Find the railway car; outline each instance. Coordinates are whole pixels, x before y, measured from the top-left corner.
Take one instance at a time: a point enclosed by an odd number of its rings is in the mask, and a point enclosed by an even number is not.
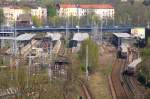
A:
[[[74,40],[71,40],[69,43],[69,48],[77,47],[78,41]]]
[[[127,73],[130,74],[134,74],[136,72],[138,64],[142,62],[142,59],[140,58],[138,58],[136,59],[127,66]]]
[[[119,46],[118,51],[118,58],[127,58],[129,45],[127,44],[121,44],[123,45]]]
[[[112,37],[112,41],[111,42],[114,46],[118,48],[120,46],[125,43],[130,45],[131,44],[132,44],[134,40],[133,39],[132,35],[131,35],[128,33],[113,33]]]

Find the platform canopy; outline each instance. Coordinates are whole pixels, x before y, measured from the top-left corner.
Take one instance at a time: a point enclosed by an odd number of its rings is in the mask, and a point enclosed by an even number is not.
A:
[[[128,33],[114,33],[112,34],[119,38],[132,38],[132,36]]]
[[[73,40],[80,41],[83,41],[89,38],[89,34],[87,33],[78,33],[74,34],[72,41]]]
[[[59,33],[47,33],[46,37],[51,38],[53,42],[55,40],[61,40],[59,39],[63,36]]]
[[[17,37],[16,38],[17,41],[25,41],[30,40],[37,34],[33,34],[25,33],[26,34],[22,34]]]

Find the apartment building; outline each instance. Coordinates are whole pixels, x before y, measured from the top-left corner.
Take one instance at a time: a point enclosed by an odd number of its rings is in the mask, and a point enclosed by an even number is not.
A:
[[[26,14],[26,11],[20,7],[12,6],[6,6],[8,7],[3,7],[3,11],[5,19],[5,24],[9,26],[9,25],[13,25],[16,20],[17,22],[17,18],[22,14]],[[47,9],[46,8],[38,7],[33,7],[35,8],[31,8],[29,12],[30,15],[31,13],[31,16],[36,16],[40,19],[47,19]]]
[[[59,6],[58,13],[60,17],[73,16],[77,16],[79,17],[84,16],[91,13],[95,13],[98,17],[99,15],[99,18],[103,19],[107,18],[114,19],[114,17],[115,11],[113,6],[109,4],[82,4],[78,5],[72,4],[60,4]]]
[[[32,8],[31,11],[31,16],[36,16],[40,19],[47,19],[47,9],[46,8],[38,7],[34,7],[36,8]]]
[[[18,7],[13,7],[9,6],[11,7],[3,7],[3,11],[5,19],[5,24],[7,25],[11,25],[15,22],[13,21],[16,21],[19,16],[20,15],[25,13],[23,10]]]

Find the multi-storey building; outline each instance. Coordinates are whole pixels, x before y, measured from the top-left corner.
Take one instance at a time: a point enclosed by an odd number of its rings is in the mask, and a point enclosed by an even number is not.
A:
[[[78,5],[72,4],[60,4],[59,7],[58,12],[59,16],[63,17],[68,16],[80,16],[78,17],[84,16],[91,13],[95,13],[98,17],[99,15],[99,18],[103,19],[107,18],[114,19],[114,17],[115,11],[113,6],[109,4],[82,4]]]
[[[81,16],[85,15],[86,11],[86,9],[79,8],[81,7],[78,5],[64,4],[62,4],[58,7],[60,7],[58,10],[59,17],[60,15],[61,17],[64,16]]]
[[[5,24],[8,25],[12,25],[16,20],[17,22],[17,18],[22,14],[26,14],[26,11],[23,9],[19,7],[13,6],[9,6],[7,7],[3,7],[3,11],[5,19]],[[47,9],[45,8],[39,7],[35,7],[37,8],[31,8],[29,12],[28,13],[32,15],[30,16],[36,16],[40,19],[47,19]]]
[[[15,22],[13,21],[16,21],[19,16],[19,15],[24,14],[24,11],[18,7],[3,7],[3,11],[5,19],[5,24],[7,25],[11,25]]]
[[[31,10],[31,14],[32,16],[36,16],[40,19],[47,19],[47,9],[45,8],[39,7],[35,7],[37,8],[32,8]]]

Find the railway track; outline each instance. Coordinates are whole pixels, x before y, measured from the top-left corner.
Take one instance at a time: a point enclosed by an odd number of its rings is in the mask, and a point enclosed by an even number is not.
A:
[[[134,83],[131,82],[131,78],[128,76],[124,74],[125,69],[126,71],[127,61],[123,59],[116,59],[118,60],[115,60],[119,62],[115,62],[114,66],[115,66],[113,70],[111,78],[113,87],[115,92],[116,98],[117,99],[136,99],[135,96],[136,92],[135,94],[135,88]]]
[[[85,84],[85,82],[81,80],[78,80],[78,81],[80,84],[82,88],[82,92],[84,93],[85,99],[93,99],[92,95],[90,91],[87,86],[87,84]]]
[[[132,75],[133,76],[127,75],[125,71],[128,69],[126,68],[129,62],[127,61],[129,60],[125,60],[125,63],[122,68],[122,72],[125,72],[123,73],[122,74],[122,78],[125,84],[125,86],[127,90],[129,97],[128,95],[128,99],[146,99],[143,97],[147,94],[145,94],[145,90],[141,87],[139,85],[137,82],[136,78]],[[133,61],[135,58],[136,60],[138,56],[137,55],[137,54],[133,54]]]
[[[127,95],[127,99],[136,99],[135,96],[135,89],[134,85],[131,81],[131,78],[127,75],[124,73],[126,69],[127,64],[127,60],[124,60],[124,63],[121,70],[121,77],[123,81],[124,85],[123,83],[124,86],[123,86],[126,91]]]
[[[124,89],[123,85],[123,81],[121,77],[122,76],[121,73],[121,67],[123,63],[123,61],[119,59],[116,59],[115,64],[114,62],[113,67],[114,65],[111,77],[112,86],[114,90],[116,98],[117,99],[127,99],[127,95],[128,96],[125,89]]]
[[[116,59],[115,64],[114,62],[113,67],[114,65],[111,77],[111,79],[113,90],[115,94],[114,99],[145,99],[141,96],[139,95],[142,95],[144,94],[144,91],[139,88],[138,87],[137,83],[134,78],[125,74],[125,72],[127,64],[127,60],[123,59]]]
[[[71,58],[69,57],[72,53],[72,48],[66,48],[63,43],[62,43],[58,53],[58,57],[56,58],[63,57],[68,57]],[[90,91],[85,83],[81,80],[77,81],[79,82],[82,88],[82,91],[84,94],[85,99],[93,99],[91,94]]]

